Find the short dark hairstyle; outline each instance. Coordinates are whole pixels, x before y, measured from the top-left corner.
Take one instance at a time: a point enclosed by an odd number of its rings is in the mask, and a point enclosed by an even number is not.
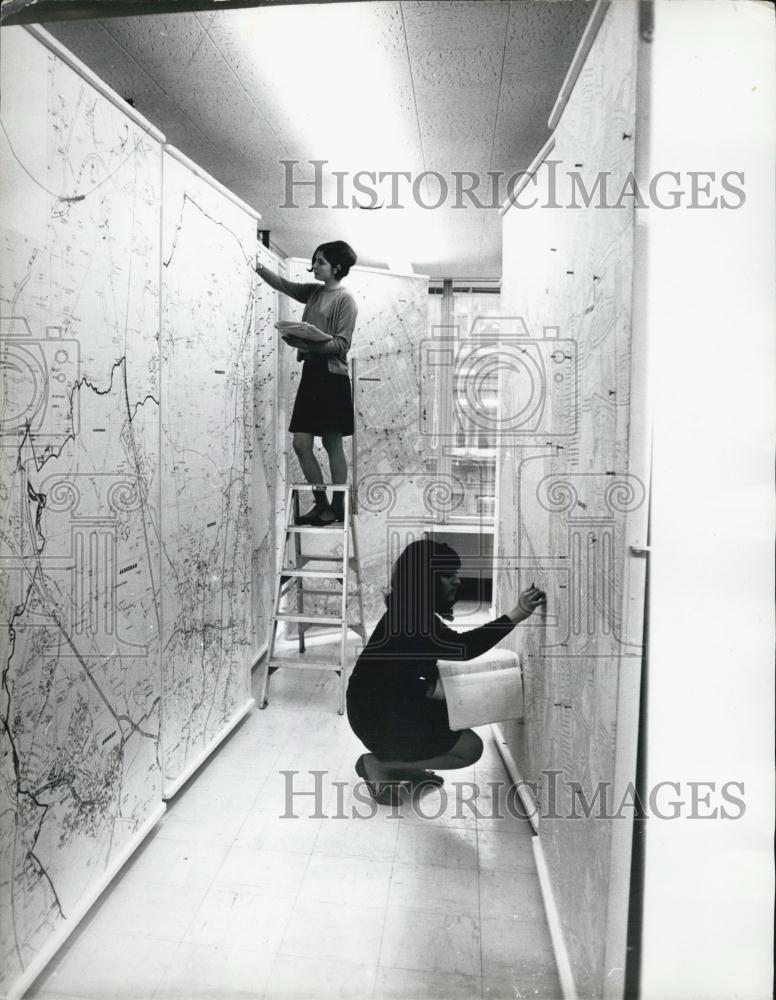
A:
[[[397,559],[391,575],[391,585],[386,600],[390,628],[397,634],[410,634],[418,630],[428,634],[431,630],[435,613],[452,619],[452,610],[449,606],[442,607],[439,600],[438,577],[460,568],[461,562],[455,550],[447,544],[428,539],[410,542]]]
[[[326,260],[332,267],[338,279],[346,277],[350,270],[357,262],[357,256],[353,249],[344,241],[336,240],[319,245],[315,250],[311,259],[311,266],[316,254],[320,251]]]

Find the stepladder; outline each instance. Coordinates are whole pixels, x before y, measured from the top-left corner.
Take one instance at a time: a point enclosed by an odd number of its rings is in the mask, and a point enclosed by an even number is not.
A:
[[[259,707],[263,709],[268,705],[270,676],[278,669],[310,669],[335,671],[339,676],[339,715],[344,714],[350,655],[348,642],[350,631],[360,637],[362,645],[366,643],[360,563],[351,489],[348,484],[323,484],[314,488],[343,493],[342,519],[323,526],[298,524],[300,512],[300,494],[311,490],[311,484],[291,484],[288,488],[284,522],[284,536],[276,578]],[[284,622],[296,627],[296,650],[290,642],[279,643],[278,628]],[[306,642],[306,632],[316,630],[315,642]],[[314,551],[302,548],[305,541],[314,547]]]

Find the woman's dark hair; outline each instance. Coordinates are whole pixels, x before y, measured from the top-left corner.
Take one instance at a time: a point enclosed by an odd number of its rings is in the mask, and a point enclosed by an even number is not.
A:
[[[311,265],[314,260],[316,254],[320,251],[327,262],[331,265],[337,279],[340,280],[346,276],[357,261],[356,253],[345,241],[337,240],[319,245],[315,250],[311,259]]]
[[[449,545],[429,539],[410,542],[397,559],[392,570],[390,589],[386,599],[390,627],[394,634],[406,634],[416,631],[431,632],[435,612],[452,619],[451,608],[440,604],[438,586],[438,576],[456,571],[461,565],[459,556]]]

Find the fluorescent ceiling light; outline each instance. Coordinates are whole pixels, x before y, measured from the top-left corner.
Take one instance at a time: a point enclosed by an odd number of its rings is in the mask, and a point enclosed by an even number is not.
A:
[[[406,159],[415,153],[417,141],[413,115],[409,120],[400,98],[410,81],[406,60],[396,59],[386,48],[383,36],[389,23],[381,9],[360,3],[288,6],[248,11],[235,21],[241,44],[241,53],[251,65],[256,78],[267,86],[271,108],[284,117],[298,140],[293,153],[304,151],[307,158],[327,159],[326,171],[410,169]]]

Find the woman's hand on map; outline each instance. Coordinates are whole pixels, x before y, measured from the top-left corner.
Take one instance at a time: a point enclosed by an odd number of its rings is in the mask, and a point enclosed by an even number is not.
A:
[[[533,581],[530,586],[521,592],[518,603],[508,616],[516,624],[527,619],[542,605],[546,604],[546,596],[544,592],[535,586]]]

